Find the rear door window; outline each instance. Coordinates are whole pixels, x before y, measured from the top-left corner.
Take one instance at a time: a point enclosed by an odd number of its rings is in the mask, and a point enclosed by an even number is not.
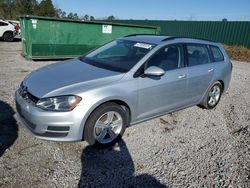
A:
[[[199,65],[206,64],[210,63],[209,54],[208,50],[206,46],[207,45],[197,44],[187,44],[187,52],[188,66],[194,66]]]
[[[218,47],[214,46],[210,46],[210,47],[213,57],[214,62],[224,61],[224,57],[221,51]]]

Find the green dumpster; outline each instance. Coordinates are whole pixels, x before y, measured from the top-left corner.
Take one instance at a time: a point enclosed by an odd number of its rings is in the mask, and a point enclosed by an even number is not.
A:
[[[71,58],[80,56],[93,49],[119,37],[120,37],[132,34],[159,34],[160,30],[159,27],[147,26],[142,26],[126,24],[112,23],[101,22],[93,21],[82,21],[36,16],[30,16],[21,16],[20,19],[23,56],[27,59],[52,59]]]

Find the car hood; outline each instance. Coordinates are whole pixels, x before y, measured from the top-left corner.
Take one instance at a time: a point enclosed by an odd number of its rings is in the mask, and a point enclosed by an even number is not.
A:
[[[27,88],[30,93],[39,98],[61,95],[72,94],[76,94],[76,92],[82,92],[91,88],[95,87],[102,86],[109,83],[120,80],[123,77],[124,73],[115,72],[93,66],[83,62],[77,59],[73,59],[49,65],[48,65],[33,72],[27,76],[23,83]]]

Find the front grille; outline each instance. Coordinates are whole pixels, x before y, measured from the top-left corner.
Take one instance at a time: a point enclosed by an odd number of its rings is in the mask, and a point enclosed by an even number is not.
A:
[[[22,90],[24,89],[20,88],[19,91],[20,96],[28,102],[31,103],[36,104],[39,100],[39,98],[33,95],[28,91],[26,90]]]
[[[27,93],[27,98],[31,101],[36,104],[39,100],[39,98],[35,96],[28,92]]]

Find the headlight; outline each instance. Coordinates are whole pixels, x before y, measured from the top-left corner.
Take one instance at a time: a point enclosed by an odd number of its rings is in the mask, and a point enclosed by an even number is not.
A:
[[[70,95],[68,96],[61,96],[55,97],[43,98],[41,99],[37,102],[36,106],[45,110],[54,111],[70,111],[74,109],[80,102],[82,98],[78,96]]]

